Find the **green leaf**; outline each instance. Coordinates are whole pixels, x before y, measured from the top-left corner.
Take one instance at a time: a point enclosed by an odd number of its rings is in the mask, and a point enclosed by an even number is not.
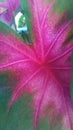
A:
[[[19,38],[23,43],[24,41],[20,35],[18,34],[16,33],[18,32],[16,32],[10,27],[4,23],[0,21],[0,33],[3,33],[5,35],[12,34]]]

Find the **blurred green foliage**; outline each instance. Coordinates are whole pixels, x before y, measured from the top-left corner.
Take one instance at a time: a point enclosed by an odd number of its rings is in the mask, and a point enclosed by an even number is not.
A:
[[[28,0],[20,0],[20,4],[22,9],[24,10],[24,14],[26,19],[26,23],[28,30],[28,36],[29,34],[28,42],[32,41],[31,40],[31,36],[32,38],[31,33],[31,29],[32,31],[31,26],[31,19],[30,21],[31,17],[30,8],[28,2]],[[25,35],[25,34],[24,33],[24,35]],[[29,39],[30,39],[30,40],[29,41]]]

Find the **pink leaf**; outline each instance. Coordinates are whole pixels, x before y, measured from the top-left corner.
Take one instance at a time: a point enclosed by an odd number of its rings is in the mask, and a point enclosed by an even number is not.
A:
[[[0,33],[0,71],[10,70],[17,77],[18,81],[14,86],[13,89],[12,96],[9,102],[9,108],[10,108],[15,100],[20,97],[21,93],[26,90],[30,93],[32,94],[33,98],[34,118],[34,130],[36,130],[40,117],[45,116],[46,114],[45,109],[47,106],[48,110],[48,114],[50,114],[51,118],[55,118],[53,112],[49,109],[50,105],[51,105],[53,109],[55,109],[56,116],[58,116],[62,117],[62,121],[61,122],[63,127],[68,128],[68,130],[72,130],[73,128],[72,124],[73,120],[73,106],[70,94],[70,86],[72,66],[71,65],[71,54],[73,47],[73,43],[72,39],[69,43],[66,44],[66,39],[67,39],[70,32],[73,28],[72,23],[73,23],[73,19],[71,20],[67,23],[66,22],[58,26],[58,22],[60,18],[60,15],[56,13],[52,16],[51,12],[50,14],[50,9],[51,9],[54,2],[49,3],[49,5],[42,0],[29,0],[31,15],[32,13],[32,22],[31,20],[32,25],[33,39],[32,38],[33,43],[31,45],[27,44],[23,44],[19,39],[12,34],[11,33],[6,35]]]

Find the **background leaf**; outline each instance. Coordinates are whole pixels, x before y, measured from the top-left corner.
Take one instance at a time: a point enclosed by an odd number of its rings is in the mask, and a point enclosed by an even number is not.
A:
[[[31,20],[30,22],[31,16],[30,9],[29,5],[28,0],[20,0],[20,5],[23,10],[24,10],[24,14],[26,19],[26,23],[28,30],[30,40],[31,38]]]

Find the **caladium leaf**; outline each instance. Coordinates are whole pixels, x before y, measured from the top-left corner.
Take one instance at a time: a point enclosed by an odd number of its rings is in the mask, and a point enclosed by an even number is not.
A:
[[[50,122],[48,117],[47,120],[48,122],[52,123],[52,127],[54,124],[54,119],[57,123],[60,118],[61,122],[61,126],[65,129],[72,130],[73,128],[72,124],[73,120],[73,106],[70,93],[70,84],[72,71],[71,60],[71,55],[73,47],[73,41],[67,40],[68,36],[70,32],[73,27],[73,19],[69,21],[66,24],[66,20],[63,24],[62,21],[58,27],[60,16],[58,13],[51,14],[50,10],[53,6],[54,2],[49,3],[49,5],[47,5],[46,1],[40,0],[29,0],[30,9],[32,17],[32,22],[31,20],[32,28],[32,34],[33,36],[31,45],[27,44],[23,44],[23,42],[17,37],[9,31],[9,34],[7,28],[5,28],[5,32],[7,31],[7,35],[4,34],[4,33],[0,32],[0,72],[3,72],[8,71],[16,81],[12,89],[12,94],[11,98],[8,103],[9,109],[9,111],[13,104],[20,96],[23,92],[23,91],[27,91],[29,93],[27,94],[32,94],[32,106],[34,111],[33,122],[33,126],[34,130],[39,129],[37,126],[40,121],[41,118],[46,117],[47,114],[49,116],[51,121]]]

